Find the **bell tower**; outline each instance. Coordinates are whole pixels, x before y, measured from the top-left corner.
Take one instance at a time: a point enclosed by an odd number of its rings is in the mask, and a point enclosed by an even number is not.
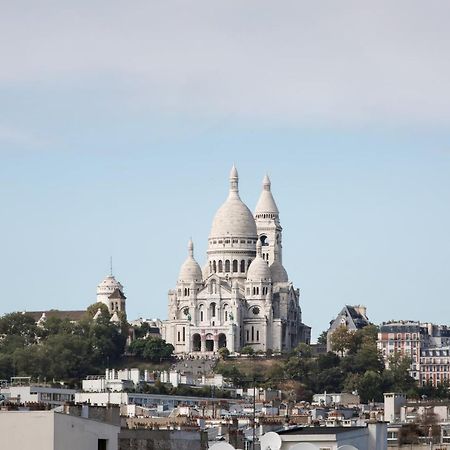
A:
[[[255,211],[255,218],[257,229],[258,237],[262,245],[262,257],[270,265],[275,261],[275,253],[277,253],[277,259],[282,263],[282,228],[279,221],[279,212],[271,191],[271,183],[268,175],[265,175],[263,182],[263,188],[258,201]]]

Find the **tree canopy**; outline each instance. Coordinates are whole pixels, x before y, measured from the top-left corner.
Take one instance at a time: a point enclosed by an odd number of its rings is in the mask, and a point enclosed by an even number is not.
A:
[[[119,359],[124,352],[127,336],[128,326],[125,322],[120,325],[109,322],[110,317],[107,307],[98,319],[94,320],[93,316],[100,306],[94,303],[88,310],[85,318],[77,322],[72,322],[68,319],[63,319],[56,317],[49,317],[41,324],[37,325],[33,317],[29,314],[17,312],[7,314],[0,318],[0,377],[7,380],[12,376],[30,376],[34,378],[45,379],[71,380],[83,378],[87,375],[100,373],[109,363],[113,363]]]

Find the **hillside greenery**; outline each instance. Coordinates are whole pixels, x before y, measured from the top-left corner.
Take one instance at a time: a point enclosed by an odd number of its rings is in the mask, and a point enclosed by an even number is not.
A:
[[[278,358],[262,359],[258,357],[250,357],[243,360],[224,358],[216,367],[216,371],[222,374],[236,385],[242,387],[257,385],[289,391],[298,400],[311,400],[313,394],[326,392],[358,392],[362,402],[383,401],[383,392],[403,392],[412,398],[419,398],[425,395],[429,398],[449,398],[448,385],[442,385],[436,388],[430,386],[418,387],[414,379],[409,375],[410,359],[394,353],[389,359],[388,369],[386,367],[376,345],[378,327],[371,325],[352,333],[343,327],[335,332],[332,337],[333,352],[318,355],[314,355],[311,347],[305,344],[301,344],[283,359]]]
[[[68,319],[49,317],[43,324],[38,326],[31,315],[19,312],[7,314],[0,318],[0,378],[8,380],[13,376],[30,376],[35,380],[52,382],[52,380],[65,381],[74,384],[88,375],[102,373],[106,367],[122,366],[129,327],[125,319],[120,325],[110,322],[110,315],[107,308],[95,303],[89,307],[85,316],[79,322],[72,322]],[[173,347],[160,339],[142,337],[134,342],[144,346],[145,351],[134,358],[144,362],[163,361],[172,358]],[[100,306],[101,314],[97,319],[93,319]]]

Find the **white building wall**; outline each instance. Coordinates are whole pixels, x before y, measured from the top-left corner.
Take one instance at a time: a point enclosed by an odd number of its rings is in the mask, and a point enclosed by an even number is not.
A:
[[[107,439],[107,450],[118,450],[118,435],[121,427],[92,420],[61,414],[55,414],[55,431],[54,436],[55,450],[83,450],[98,449],[98,439]]]
[[[8,450],[23,450],[27,449],[40,450],[55,450],[53,441],[54,429],[53,412],[49,411],[35,411],[31,412],[25,411],[2,411],[0,414],[0,425],[1,447]]]
[[[85,450],[98,449],[98,439],[107,439],[107,450],[118,450],[118,435],[120,431],[120,427],[96,421],[48,411],[1,411],[0,416],[0,433],[1,439],[0,448],[10,450]]]
[[[128,393],[118,392],[81,392],[75,394],[75,403],[89,403],[93,405],[105,406],[108,404],[114,404],[119,405],[128,403]]]

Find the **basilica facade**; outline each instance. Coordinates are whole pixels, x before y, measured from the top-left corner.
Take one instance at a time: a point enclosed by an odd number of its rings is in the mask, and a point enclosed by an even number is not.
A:
[[[254,215],[239,197],[237,169],[233,166],[230,175],[229,195],[214,217],[208,241],[207,262],[202,271],[194,256],[194,246],[191,240],[188,245],[188,257],[181,267],[175,289],[169,291],[168,320],[163,322],[162,337],[174,346],[176,354],[213,354],[225,346],[232,353],[238,352],[245,346],[250,346],[256,351],[287,351],[294,348],[301,342],[309,343],[311,329],[302,323],[302,316],[299,301],[300,294],[290,281],[282,261],[282,229],[279,218],[279,212],[271,191],[271,183],[268,177],[264,177],[262,191]]]

